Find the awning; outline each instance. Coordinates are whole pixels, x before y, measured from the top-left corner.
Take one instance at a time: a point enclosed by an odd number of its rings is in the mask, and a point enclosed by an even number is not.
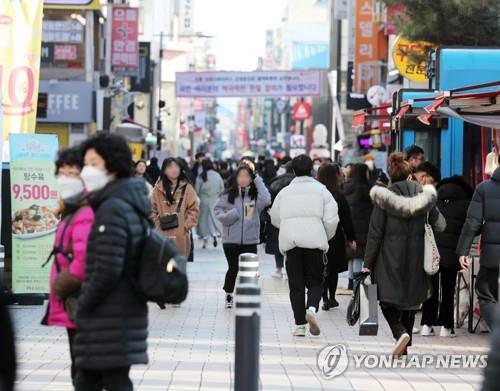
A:
[[[455,118],[484,127],[493,128],[500,128],[500,81],[459,88],[454,90],[439,92],[432,96],[424,97],[401,103],[400,108],[395,118],[400,119],[410,114],[415,115],[418,121],[423,124],[429,126],[433,123],[433,119],[444,117]],[[416,101],[421,102],[432,102],[422,109],[413,109],[412,107]],[[475,90],[483,90],[479,92],[472,92]],[[498,87],[492,91],[491,87]],[[486,92],[485,89],[491,89]]]

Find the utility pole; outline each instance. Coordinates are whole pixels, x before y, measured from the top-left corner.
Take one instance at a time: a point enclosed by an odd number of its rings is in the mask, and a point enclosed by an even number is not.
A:
[[[328,102],[329,114],[328,118],[331,125],[331,130],[329,139],[330,147],[332,151],[332,159],[335,160],[336,154],[334,148],[334,146],[337,141],[337,133],[335,113],[335,105],[334,98],[339,99],[341,84],[341,35],[342,21],[335,18],[335,0],[330,0],[330,38],[329,67],[330,71],[336,71],[336,83],[330,83],[330,86],[335,85],[335,91],[331,91],[328,97]]]

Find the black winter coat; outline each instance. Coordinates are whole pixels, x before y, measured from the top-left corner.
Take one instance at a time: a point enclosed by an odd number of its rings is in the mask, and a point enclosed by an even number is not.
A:
[[[436,186],[438,193],[438,200],[437,205],[439,210],[446,220],[446,228],[444,232],[436,232],[435,237],[441,258],[440,263],[440,268],[456,270],[460,270],[459,258],[456,254],[456,249],[462,228],[464,224],[473,190],[459,175],[444,179]]]
[[[437,192],[433,186],[426,186],[422,187],[415,182],[401,181],[393,184],[388,188],[376,186],[371,190],[370,194],[375,204],[370,222],[364,264],[374,272],[375,281],[378,285],[378,294],[380,302],[403,310],[416,309],[431,296],[432,292],[431,278],[424,272],[424,225],[429,214],[429,222],[435,231],[444,231],[446,222],[435,206],[437,201]]]
[[[346,241],[351,242],[356,239],[349,205],[345,197],[341,192],[337,191],[336,193],[332,194],[338,206],[339,222],[335,236],[329,241],[329,249],[327,253],[328,263],[328,271],[331,271],[339,273],[346,271],[348,267],[346,253]]]
[[[347,252],[347,258],[352,259],[357,258],[361,260],[364,256],[369,224],[371,213],[372,213],[373,205],[370,195],[370,186],[367,184],[361,184],[351,181],[347,181],[344,186],[344,195],[350,207],[351,216],[357,245],[357,249],[354,253],[350,248]]]
[[[266,237],[265,253],[275,255],[280,254],[279,245],[279,229],[275,227],[270,223],[266,225],[267,232]],[[268,187],[273,202],[278,193],[284,188],[290,184],[295,177],[294,173],[287,173],[276,177],[272,179]],[[263,213],[267,213],[267,209],[266,211]]]
[[[491,342],[491,347],[490,352],[488,356],[488,360],[487,367],[484,373],[484,381],[482,391],[498,391],[499,387],[498,383],[500,378],[500,316],[497,316],[497,320],[495,326],[493,330],[493,334]]]
[[[500,168],[497,168],[490,179],[481,183],[475,191],[467,213],[467,217],[464,225],[462,229],[456,252],[459,256],[468,255],[475,236],[481,234],[481,245],[480,264],[488,268],[495,269],[499,269],[500,251]]]
[[[89,201],[95,212],[95,220],[89,236],[85,278],[80,296],[76,322],[77,333],[75,338],[74,349],[77,369],[86,369],[101,370],[147,363],[148,308],[146,303],[134,290],[130,276],[141,253],[141,241],[144,236],[144,224],[131,204],[142,211],[146,215],[150,215],[151,209],[146,188],[140,178],[127,178],[113,181],[102,190],[92,196]]]

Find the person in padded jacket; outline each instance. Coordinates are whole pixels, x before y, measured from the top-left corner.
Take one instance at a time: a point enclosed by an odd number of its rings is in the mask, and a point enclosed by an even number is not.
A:
[[[463,268],[467,268],[470,262],[469,253],[475,236],[481,234],[480,267],[476,281],[476,290],[482,316],[491,330],[495,320],[495,316],[498,312],[497,304],[498,298],[498,287],[500,252],[500,166],[494,172],[490,179],[481,183],[474,193],[461,234],[456,251],[460,258],[460,263]]]
[[[439,273],[432,276],[433,294],[424,304],[422,308],[422,336],[431,336],[436,334],[433,326],[441,325],[440,337],[454,337],[454,302],[457,273],[460,269],[459,257],[455,253],[462,227],[465,221],[473,190],[465,181],[463,177],[457,176],[452,176],[437,183],[438,198],[437,207],[446,219],[446,228],[444,232],[435,232],[435,238],[441,258]],[[430,171],[427,176],[438,180],[439,170],[427,163]],[[415,176],[419,176],[419,171],[426,163],[424,163],[418,167]]]
[[[145,220],[140,216],[150,216],[151,208],[146,188],[141,178],[133,178],[133,166],[131,152],[126,140],[120,136],[103,132],[83,144],[84,165],[81,176],[89,194],[89,203],[96,214],[88,242],[85,276],[79,298],[76,320],[77,333],[75,337],[74,350],[76,365],[76,391],[103,390],[132,390],[133,386],[129,376],[130,365],[144,364],[148,362],[147,350],[148,310],[146,301],[134,289],[132,274],[142,251],[142,240],[145,234]]]
[[[432,185],[421,186],[411,179],[411,167],[403,158],[403,153],[392,153],[389,158],[389,174],[392,182],[390,187],[374,186],[370,192],[374,207],[370,220],[364,262],[364,272],[373,272],[378,291],[378,297],[383,314],[386,319],[397,342],[392,353],[396,357],[406,353],[410,345],[416,310],[429,298],[432,292],[431,278],[424,272],[424,233],[427,220],[435,232],[444,232],[446,222],[435,206],[437,202],[437,192]]]
[[[262,179],[254,174],[250,166],[242,164],[237,170],[230,186],[218,199],[214,208],[215,217],[220,221],[223,226],[222,239],[224,252],[228,263],[228,268],[223,289],[226,293],[226,308],[231,308],[233,303],[233,292],[239,268],[239,256],[244,253],[257,253],[257,245],[260,241],[260,214],[271,202],[271,196]]]

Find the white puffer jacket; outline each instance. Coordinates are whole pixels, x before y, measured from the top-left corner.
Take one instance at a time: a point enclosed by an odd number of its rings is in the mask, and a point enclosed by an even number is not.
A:
[[[285,187],[277,196],[270,211],[272,224],[279,229],[279,246],[282,254],[296,247],[312,249],[320,249],[327,253],[329,247],[328,242],[335,234],[339,220],[337,203],[325,186],[311,177],[302,176],[294,179],[289,186]]]

